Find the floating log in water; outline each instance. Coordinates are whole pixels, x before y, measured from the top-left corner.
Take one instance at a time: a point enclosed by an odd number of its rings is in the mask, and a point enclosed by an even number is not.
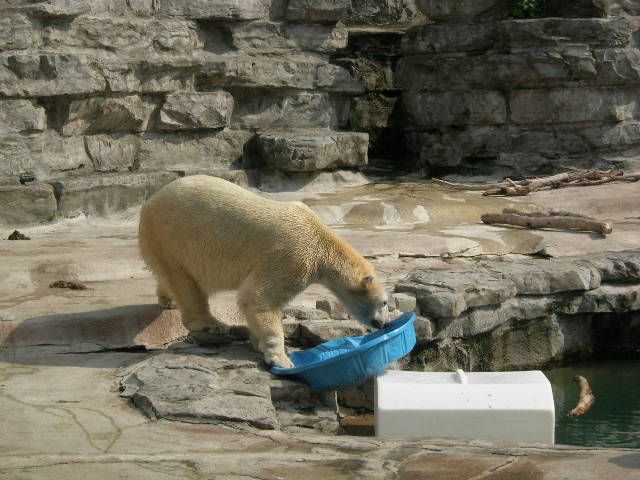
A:
[[[590,385],[585,377],[578,375],[573,377],[574,381],[578,384],[580,390],[578,403],[576,407],[568,412],[565,416],[570,417],[574,417],[582,415],[588,411],[595,401],[596,398],[593,394]]]

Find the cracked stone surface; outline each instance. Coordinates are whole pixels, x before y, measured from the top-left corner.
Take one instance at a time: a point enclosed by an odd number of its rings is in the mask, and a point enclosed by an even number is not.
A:
[[[117,394],[118,388],[113,373],[148,359],[149,353],[109,352],[81,354],[63,354],[2,351],[0,358],[0,413],[3,419],[3,433],[0,437],[0,478],[15,480],[67,480],[71,478],[110,478],[127,477],[149,480],[201,477],[237,479],[292,479],[306,478],[361,479],[418,479],[436,475],[440,478],[464,479],[479,478],[515,478],[585,480],[628,480],[634,477],[640,464],[640,452],[635,450],[609,450],[561,447],[499,445],[476,441],[386,439],[342,436],[314,436],[248,428],[241,432],[210,424],[195,424],[149,419]]]
[[[186,344],[176,344],[164,353],[159,353],[115,373],[120,379],[121,396],[132,400],[133,404],[153,420],[161,418],[190,423],[220,424],[237,428],[246,425],[264,430],[293,430],[297,428],[326,433],[334,433],[339,429],[335,398],[332,403],[327,396],[332,395],[313,392],[305,385],[295,381],[272,376],[262,361],[262,355],[252,351],[247,343],[211,348],[204,348]]]

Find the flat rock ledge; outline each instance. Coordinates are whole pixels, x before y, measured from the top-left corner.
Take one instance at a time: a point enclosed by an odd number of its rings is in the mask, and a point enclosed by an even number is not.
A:
[[[411,353],[411,369],[446,370],[458,368],[469,370],[497,370],[541,368],[570,356],[589,356],[607,353],[630,353],[638,347],[638,322],[640,307],[640,251],[624,251],[585,256],[554,258],[522,258],[472,262],[442,270],[415,269],[395,286],[396,291],[415,297],[418,319],[416,323],[419,347]]]
[[[290,433],[308,433],[335,434],[340,429],[335,392],[326,393],[313,391],[303,383],[270,374],[262,361],[262,355],[256,353],[245,343],[235,343],[214,348],[207,348],[181,343],[118,371],[115,375],[120,378],[121,396],[131,399],[134,405],[152,419],[165,419],[189,423],[215,424],[237,429],[281,430]]]

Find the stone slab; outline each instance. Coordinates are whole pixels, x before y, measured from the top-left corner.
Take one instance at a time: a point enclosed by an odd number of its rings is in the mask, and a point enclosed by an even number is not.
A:
[[[47,126],[47,118],[45,109],[32,100],[0,100],[0,134],[7,133],[29,132],[46,130]]]
[[[156,4],[154,9],[157,14],[162,17],[182,17],[198,19],[239,20],[250,20],[268,17],[271,1],[267,0],[219,0],[214,2],[205,0],[162,0]]]
[[[98,134],[96,135],[89,135],[84,137],[85,148],[96,172],[105,172],[132,171],[139,149],[141,141],[139,136],[128,134]]]
[[[9,226],[48,222],[55,214],[57,207],[53,189],[50,185],[41,183],[10,186],[0,186],[0,219],[0,223]]]
[[[0,13],[0,51],[7,50],[20,50],[38,46],[39,40],[37,32],[28,16],[20,13],[9,12],[5,11]]]
[[[582,43],[594,46],[627,46],[631,41],[635,27],[630,20],[623,18],[597,19],[598,18],[582,19],[543,18],[535,20],[516,20],[501,22],[500,28],[505,39],[510,47],[534,47],[544,45],[549,46],[560,45],[566,43]]]
[[[139,150],[136,159],[135,168],[144,171],[156,171],[160,170],[171,171],[208,170],[227,170],[233,166],[237,168],[243,166],[244,150],[245,145],[253,136],[252,132],[244,131],[223,130],[223,131],[201,132],[149,133],[142,136]]]
[[[592,88],[562,88],[543,90],[520,90],[514,91],[510,101],[511,117],[513,121],[520,124],[590,122],[598,121],[603,122],[619,122],[635,118],[636,107],[634,95],[623,90],[615,89],[590,87]]]
[[[489,50],[494,48],[500,39],[499,31],[494,23],[478,24],[467,23],[445,24],[438,24],[416,25],[403,36],[401,43],[402,53],[406,55],[427,55],[441,53],[463,52]]]
[[[246,56],[235,56],[212,60],[206,60],[198,76],[197,85],[200,90],[224,87],[247,87],[274,88],[279,89],[286,88],[327,91],[349,93],[362,93],[363,89],[359,82],[352,78],[348,71],[339,66],[319,61],[312,61],[304,59],[281,57],[276,59]]]
[[[0,96],[20,97],[25,96],[34,97],[70,94],[88,94],[103,91],[106,85],[104,77],[95,68],[93,64],[93,58],[87,55],[41,54],[6,54],[0,56]]]
[[[395,87],[413,91],[441,89],[443,85],[462,88],[477,87],[491,88],[500,85],[507,87],[522,87],[563,86],[572,81],[581,80],[585,84],[633,82],[632,70],[627,69],[628,79],[617,73],[609,72],[610,66],[604,60],[596,59],[587,46],[575,45],[552,50],[529,49],[511,53],[492,51],[469,56],[449,56],[409,57],[399,60],[395,76]]]
[[[428,18],[438,21],[454,21],[477,20],[485,18],[496,18],[504,8],[507,2],[499,0],[416,0],[418,7]]]
[[[591,290],[598,287],[601,282],[601,276],[598,270],[586,259],[552,259],[544,260],[526,259],[510,262],[483,262],[478,265],[479,269],[492,276],[512,282],[516,286],[518,295],[540,295],[556,293],[566,291],[582,291]]]
[[[228,92],[222,90],[211,92],[174,92],[169,94],[162,105],[158,123],[158,128],[162,130],[179,130],[224,128],[229,125],[229,121],[234,108],[234,97]]]
[[[276,92],[254,91],[247,89],[236,97],[231,123],[232,128],[236,129],[263,130],[277,128],[327,128],[336,127],[338,123],[338,114],[337,109],[329,94],[312,92],[290,92],[280,93]]]
[[[411,94],[403,93],[404,104],[413,125],[422,126],[468,124],[504,124],[507,120],[507,108],[505,98],[501,92],[490,90],[483,91],[450,91],[438,93],[422,92]]]
[[[368,135],[363,133],[343,132],[301,131],[297,133],[294,129],[293,133],[264,133],[258,135],[258,143],[262,157],[269,167],[280,170],[302,172],[333,169],[343,167],[361,167],[367,164]]]
[[[165,93],[175,91],[194,91],[194,82],[195,76],[203,63],[203,59],[198,56],[163,56],[144,58],[124,58],[103,56],[97,58],[96,64],[108,91],[122,93]]]
[[[396,292],[409,292],[416,295],[418,305],[422,314],[439,318],[456,317],[471,307],[499,304],[513,297],[517,294],[516,286],[510,278],[499,279],[492,275],[481,271],[458,270],[442,271],[414,270],[411,274],[396,285]]]
[[[119,373],[121,377],[122,396],[132,399],[134,405],[152,418],[163,418],[193,423],[215,423],[235,422],[246,423],[256,428],[274,430],[279,428],[278,418],[270,396],[270,376],[263,367],[258,368],[261,362],[261,355],[251,351],[245,345],[221,347],[211,351],[196,348],[191,355],[188,346],[177,355],[175,350],[152,357]]]
[[[145,56],[151,54],[163,54],[186,55],[191,54],[202,47],[195,22],[171,19],[160,20],[136,17],[101,16],[81,16],[73,19],[70,23],[53,23],[45,27],[42,32],[44,47],[56,49],[95,49],[97,54],[104,50],[134,57],[140,57],[143,51]]]
[[[305,22],[336,22],[342,19],[346,14],[352,2],[346,0],[289,0],[286,12],[286,19],[290,21]]]
[[[72,352],[93,352],[97,351],[130,348],[135,345],[151,349],[163,348],[185,337],[188,332],[182,324],[178,310],[163,310],[159,305],[132,305],[79,313],[56,314],[25,319],[18,321],[4,320],[0,321],[0,352],[5,349],[12,350],[29,347],[44,346],[59,353]]]
[[[344,26],[321,24],[290,23],[257,21],[230,25],[233,48],[248,54],[257,54],[311,51],[325,53],[333,53],[347,46],[348,31]]]
[[[333,339],[348,336],[360,336],[367,333],[366,327],[358,322],[353,320],[343,320],[338,322],[330,320],[326,321],[318,320],[309,320],[300,323],[300,345],[309,348]]]
[[[68,118],[62,129],[64,135],[75,135],[108,132],[138,132],[147,130],[151,116],[157,106],[157,102],[151,99],[135,95],[130,96],[106,97],[94,97],[87,99],[70,101]]]
[[[91,173],[92,165],[84,147],[84,140],[80,137],[64,137],[52,130],[47,130],[41,133],[35,133],[24,135],[14,134],[0,135],[0,177],[7,177],[24,175],[33,176],[40,180],[46,180],[54,176],[60,176],[76,173]]]
[[[104,216],[130,208],[139,206],[163,186],[178,178],[177,173],[165,172],[145,172],[143,173],[123,173],[104,174],[64,179],[53,182],[59,198],[57,213],[63,217],[74,217],[82,215],[94,216],[95,215]]]

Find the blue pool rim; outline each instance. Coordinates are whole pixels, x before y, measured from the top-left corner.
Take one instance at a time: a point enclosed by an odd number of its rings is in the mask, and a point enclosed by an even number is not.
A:
[[[341,362],[366,350],[368,350],[383,342],[386,342],[395,337],[404,333],[404,329],[408,323],[413,324],[417,315],[413,312],[406,312],[382,329],[365,336],[351,338],[362,338],[370,336],[378,336],[375,339],[357,347],[345,353],[325,359],[324,360],[303,365],[299,367],[292,367],[288,368],[273,366],[271,372],[278,375],[293,375],[301,373],[337,362]]]

